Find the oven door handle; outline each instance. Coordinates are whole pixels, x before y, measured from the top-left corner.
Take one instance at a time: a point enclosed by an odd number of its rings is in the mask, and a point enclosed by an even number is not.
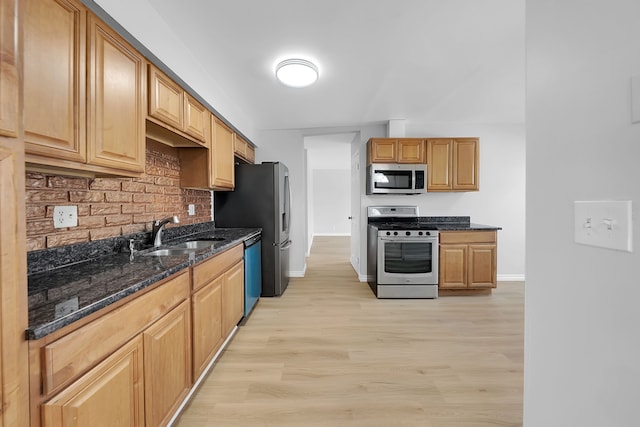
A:
[[[438,236],[416,237],[396,236],[398,237],[379,237],[379,240],[383,242],[438,242]]]

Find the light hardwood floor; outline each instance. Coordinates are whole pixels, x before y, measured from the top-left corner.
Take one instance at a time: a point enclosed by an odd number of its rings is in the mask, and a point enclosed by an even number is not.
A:
[[[443,297],[436,300],[377,300],[366,283],[360,283],[349,262],[349,237],[315,237],[305,278],[292,278],[286,293],[280,298],[262,298],[246,324],[238,332],[177,422],[178,427],[213,426],[368,426],[474,427],[522,425],[524,283],[501,282],[491,296]]]

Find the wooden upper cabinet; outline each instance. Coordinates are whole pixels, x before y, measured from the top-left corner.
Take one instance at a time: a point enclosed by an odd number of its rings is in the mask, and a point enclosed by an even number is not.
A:
[[[468,139],[454,139],[453,144],[453,189],[464,191],[476,191],[479,189],[478,182],[478,169],[479,157],[478,138],[470,138]]]
[[[24,0],[24,117],[26,161],[29,167],[63,169],[75,174],[139,176],[145,171],[145,136],[144,131],[146,92],[145,60],[136,50],[76,0]]]
[[[398,155],[397,162],[401,163],[422,164],[426,163],[426,155],[425,140],[421,139],[398,139],[397,144],[397,151]]]
[[[250,144],[243,138],[236,133],[234,144],[234,153],[235,155],[252,164],[255,162],[255,151],[254,147]]]
[[[210,128],[210,117],[211,113],[201,104],[189,94],[185,94],[184,108],[185,112],[185,116],[184,131],[188,134],[207,144],[209,140]]]
[[[222,122],[212,115],[212,136],[210,153],[211,159],[210,180],[212,188],[222,190],[232,190],[234,187],[234,132]]]
[[[208,145],[210,132],[210,112],[202,104],[189,94],[178,84],[153,65],[149,64],[148,71],[149,86],[148,91],[148,118],[155,121],[146,129],[152,138],[168,145],[177,146],[204,146]],[[156,128],[153,123],[159,124],[174,133],[173,135],[163,132]],[[179,134],[176,140],[175,133]],[[190,139],[183,138],[186,136],[190,137]]]
[[[143,361],[143,348],[142,339],[138,336],[113,354],[61,393],[48,402],[42,405],[42,427],[65,427],[94,425],[97,419],[101,425],[120,426],[144,426],[144,390]]]
[[[26,0],[24,4],[24,107],[23,114],[26,152],[64,160],[86,163],[85,99],[86,95],[86,9],[75,1],[59,0]]]
[[[149,64],[149,94],[148,115],[157,119],[167,124],[174,126],[179,129],[183,129],[184,117],[184,92],[182,88],[154,66]]]
[[[88,162],[91,164],[137,172],[145,172],[145,102],[146,96],[145,59],[123,39],[96,17],[89,15],[89,38],[88,107],[89,115],[88,150]]]
[[[396,163],[397,159],[397,141],[393,139],[380,138],[382,139],[371,139],[369,142],[369,163]]]
[[[451,191],[452,187],[452,139],[429,139],[427,142],[427,176],[427,191]]]
[[[436,138],[427,140],[427,160],[428,168],[427,191],[479,191],[478,174],[479,150],[479,138]]]
[[[425,140],[417,138],[405,138],[401,139],[389,138],[372,138],[369,142],[369,164],[374,163],[393,163],[424,164],[426,161],[426,155]]]

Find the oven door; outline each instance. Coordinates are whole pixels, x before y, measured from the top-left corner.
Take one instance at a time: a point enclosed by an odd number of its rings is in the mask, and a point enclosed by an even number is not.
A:
[[[378,237],[377,284],[438,284],[438,237]]]

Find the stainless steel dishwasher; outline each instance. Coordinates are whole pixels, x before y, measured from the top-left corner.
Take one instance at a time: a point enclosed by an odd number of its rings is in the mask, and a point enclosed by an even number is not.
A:
[[[249,237],[244,241],[245,279],[245,293],[244,316],[243,322],[245,321],[261,295],[262,287],[261,262],[261,232]]]

